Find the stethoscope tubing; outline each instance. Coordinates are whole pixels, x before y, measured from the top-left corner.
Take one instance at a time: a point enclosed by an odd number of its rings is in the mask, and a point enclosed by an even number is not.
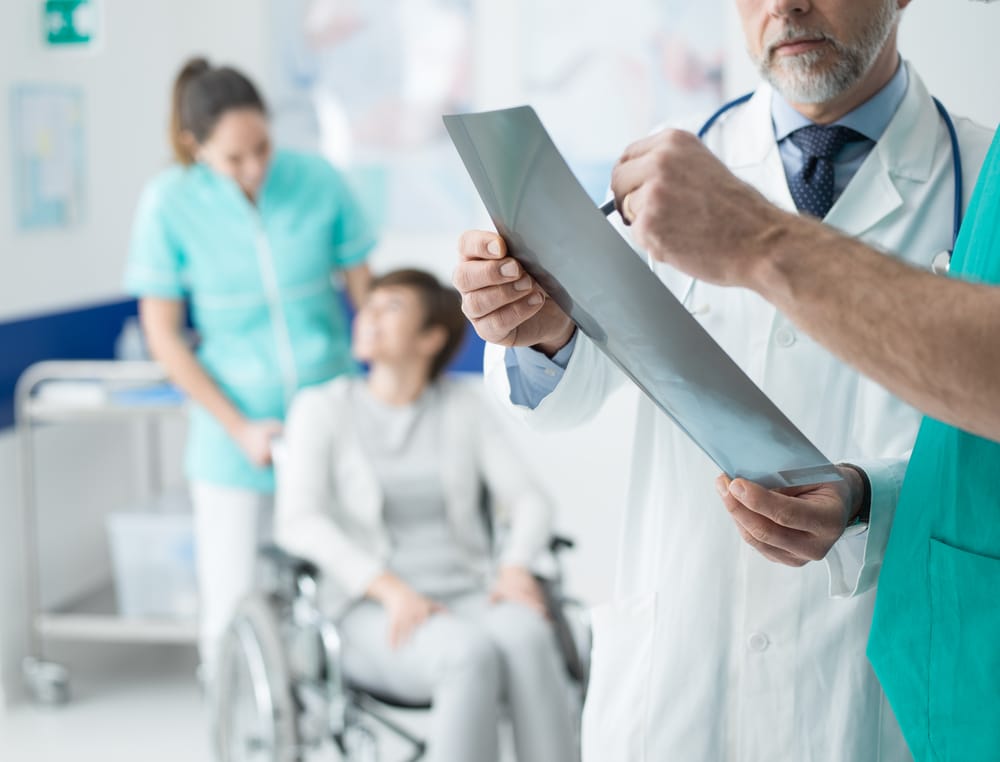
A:
[[[951,249],[947,252],[948,265],[955,248],[963,220],[964,202],[964,179],[961,150],[954,122],[944,105],[935,96],[933,100],[936,108],[941,117],[949,136],[953,163],[954,185],[953,230]],[[750,92],[732,100],[725,104],[709,117],[697,133],[698,139],[703,140],[720,118],[733,109],[749,101],[755,93]],[[686,289],[681,302],[686,306],[698,279],[692,278]],[[936,265],[934,272],[940,272]],[[947,264],[942,270],[947,272]]]

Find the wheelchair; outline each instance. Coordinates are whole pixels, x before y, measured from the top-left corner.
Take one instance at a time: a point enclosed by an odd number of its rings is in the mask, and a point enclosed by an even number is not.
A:
[[[407,762],[418,762],[427,752],[426,742],[387,716],[389,710],[430,710],[431,703],[409,701],[348,681],[342,667],[343,643],[336,623],[321,613],[319,603],[319,571],[313,564],[271,545],[260,550],[263,578],[260,591],[244,600],[230,625],[221,648],[216,683],[211,693],[213,737],[220,762],[304,762],[315,753],[332,748],[334,756],[345,762],[381,762],[378,730],[392,734],[408,749]],[[538,575],[563,661],[581,704],[587,687],[590,628],[585,607],[563,594],[560,552],[573,547],[573,541],[554,536],[549,543],[548,568]]]

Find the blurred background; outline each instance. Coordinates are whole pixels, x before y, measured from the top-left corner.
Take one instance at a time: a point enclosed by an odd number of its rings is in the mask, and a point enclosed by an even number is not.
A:
[[[141,349],[133,319],[136,308],[120,289],[133,213],[142,184],[171,161],[167,135],[170,85],[182,61],[195,54],[245,70],[264,90],[277,144],[317,150],[346,172],[380,235],[371,263],[376,273],[402,265],[423,267],[449,281],[460,232],[490,224],[440,123],[441,113],[533,104],[590,195],[601,201],[615,159],[626,144],[666,121],[700,117],[755,85],[732,0],[620,0],[614,4],[561,0],[6,0],[0,30],[0,515],[0,760],[201,760],[210,758],[202,697],[194,679],[193,614],[198,603],[190,598],[190,526],[184,522],[180,460],[185,418],[171,399],[156,400],[139,414],[111,412],[99,390],[71,387],[51,397],[52,405],[93,401],[94,415],[41,418],[30,434],[33,472],[25,473],[23,426],[15,426],[15,383],[29,365],[51,359],[132,359]],[[625,390],[586,428],[569,436],[539,436],[513,431],[558,504],[558,527],[578,543],[567,559],[569,591],[593,605],[609,598],[617,548],[618,519],[629,457],[632,408]],[[904,14],[901,49],[951,111],[995,126],[1000,118],[996,10],[954,0],[918,0]],[[34,566],[45,612],[46,654],[71,668],[72,701],[61,708],[39,709],[26,694],[21,663],[28,649],[26,563]],[[143,616],[152,589],[175,591],[159,602],[162,628],[129,630],[121,621]],[[481,371],[481,349],[472,342],[458,369]],[[163,552],[168,576],[157,578],[148,561]]]

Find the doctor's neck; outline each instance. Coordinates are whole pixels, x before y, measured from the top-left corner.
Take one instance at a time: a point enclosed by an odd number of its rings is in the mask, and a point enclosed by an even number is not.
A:
[[[797,103],[788,98],[791,106],[810,121],[820,125],[827,125],[835,122],[861,106],[880,92],[892,79],[902,64],[896,44],[896,33],[894,30],[883,48],[865,74],[853,85],[831,99],[815,103]]]

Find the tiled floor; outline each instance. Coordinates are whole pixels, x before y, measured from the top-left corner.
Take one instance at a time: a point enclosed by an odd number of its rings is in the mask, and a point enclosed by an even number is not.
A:
[[[211,762],[205,707],[194,677],[195,658],[193,649],[173,647],[124,647],[116,650],[114,663],[97,668],[95,664],[106,661],[107,654],[84,654],[70,661],[73,699],[64,706],[49,708],[22,704],[0,715],[0,759],[4,762],[205,762]]]
[[[69,656],[57,654],[59,660],[71,667],[73,699],[66,705],[53,708],[22,704],[0,715],[0,762],[214,762],[209,743],[207,709],[194,677],[196,660],[193,648],[122,646],[109,653],[105,646]],[[403,748],[389,739],[381,739],[384,762],[404,759]],[[328,747],[310,754],[307,762],[337,762],[340,758]],[[427,715],[411,714],[393,717],[411,727],[418,727]],[[502,758],[509,761],[514,757],[507,750]],[[504,747],[509,747],[509,737],[504,737]]]

